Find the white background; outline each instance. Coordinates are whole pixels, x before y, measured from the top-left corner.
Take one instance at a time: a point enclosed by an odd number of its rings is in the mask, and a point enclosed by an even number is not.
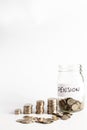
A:
[[[70,120],[64,121],[59,121],[54,123],[50,125],[39,125],[37,124],[25,125],[18,124],[14,121],[20,117],[15,115],[11,113],[13,112],[15,108],[20,107],[27,103],[33,103],[35,107],[36,100],[41,99],[47,100],[47,98],[52,97],[57,97],[57,86],[58,64],[68,63],[66,64],[77,64],[79,63],[83,65],[83,71],[85,79],[85,87],[87,83],[87,44],[87,0],[14,0],[0,0],[0,129],[5,130],[10,130],[14,129],[27,130],[30,128],[32,130],[39,129],[37,130],[49,129],[47,130],[56,129],[54,130],[61,129],[68,130],[72,129],[86,130],[87,128],[86,119],[87,121],[87,107],[81,112],[74,115]]]

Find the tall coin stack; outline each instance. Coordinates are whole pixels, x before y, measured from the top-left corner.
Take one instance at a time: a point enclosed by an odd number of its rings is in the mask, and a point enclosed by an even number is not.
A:
[[[57,99],[55,98],[50,98],[48,99],[47,110],[48,115],[49,114],[56,113],[57,111]]]
[[[36,103],[36,114],[43,114],[44,112],[44,101],[42,100],[38,100]]]
[[[26,104],[25,106],[24,104],[23,113],[24,114],[31,114],[32,113],[32,109],[33,105],[31,104]]]

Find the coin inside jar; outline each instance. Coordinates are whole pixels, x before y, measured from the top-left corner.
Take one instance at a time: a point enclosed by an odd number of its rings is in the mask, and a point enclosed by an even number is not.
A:
[[[19,120],[15,121],[23,124],[28,124],[36,122],[34,121],[34,117],[32,116],[24,116],[23,119],[17,119]]]
[[[67,99],[67,104],[71,106],[72,105],[76,102],[74,99],[70,98]]]
[[[70,112],[75,112],[79,111],[83,109],[82,105],[83,107],[82,103],[83,105],[83,103],[75,99],[71,98],[67,98],[59,100],[59,106],[61,111]]]

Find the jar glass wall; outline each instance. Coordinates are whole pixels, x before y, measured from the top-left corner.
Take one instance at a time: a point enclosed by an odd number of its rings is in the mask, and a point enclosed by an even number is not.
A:
[[[75,112],[82,110],[84,107],[84,95],[85,97],[84,92],[84,79],[82,73],[82,66],[80,65],[59,65],[58,74],[58,95],[59,103],[58,101],[59,107],[59,109],[60,111]]]

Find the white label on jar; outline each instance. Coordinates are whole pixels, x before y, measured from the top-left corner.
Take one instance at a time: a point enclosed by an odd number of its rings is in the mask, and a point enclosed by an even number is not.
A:
[[[65,84],[58,84],[58,96],[63,97],[67,97],[80,98],[81,97],[82,98],[84,94],[84,89],[83,85],[77,86],[79,85]]]

